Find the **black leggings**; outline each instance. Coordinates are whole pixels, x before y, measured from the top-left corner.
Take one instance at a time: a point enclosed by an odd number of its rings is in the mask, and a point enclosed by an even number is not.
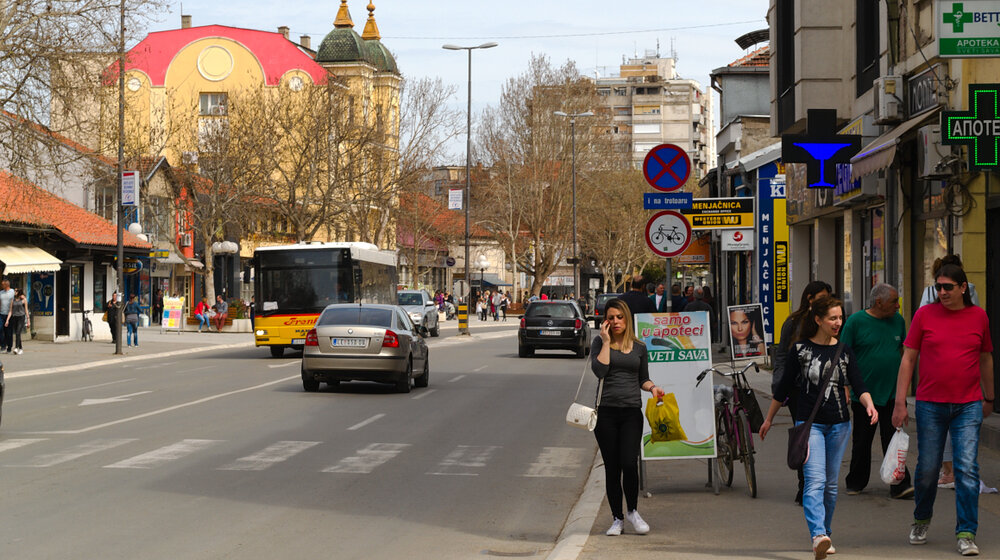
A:
[[[643,423],[643,415],[639,407],[620,407],[600,406],[598,410],[598,420],[594,431],[605,466],[607,498],[615,519],[623,519],[622,504],[622,495],[624,491],[628,512],[637,508],[639,486],[638,463]]]

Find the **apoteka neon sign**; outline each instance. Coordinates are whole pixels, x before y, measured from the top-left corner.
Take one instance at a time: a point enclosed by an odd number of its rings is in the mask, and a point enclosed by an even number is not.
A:
[[[970,166],[974,168],[1000,168],[1000,114],[998,107],[1000,100],[1000,84],[969,84],[968,89],[968,104],[970,111],[943,111],[941,117],[942,145],[967,145],[969,152]]]
[[[807,129],[805,134],[782,134],[782,162],[787,163],[807,163],[807,183],[810,188],[834,188],[836,184],[836,163],[850,163],[850,159],[861,150],[861,135],[837,134],[836,111],[831,109],[808,109],[807,114]]]

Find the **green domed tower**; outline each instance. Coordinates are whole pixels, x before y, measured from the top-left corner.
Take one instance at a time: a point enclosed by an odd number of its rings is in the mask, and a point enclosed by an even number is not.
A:
[[[315,60],[321,64],[359,62],[374,63],[371,59],[369,48],[366,43],[353,29],[354,25],[348,9],[347,0],[342,0],[334,24],[334,28],[323,40],[317,52]]]
[[[390,51],[380,41],[380,34],[374,16],[375,7],[371,1],[367,7],[369,14],[362,36],[368,50],[370,60],[375,65],[379,72],[386,72],[399,75],[398,67],[395,60]]]

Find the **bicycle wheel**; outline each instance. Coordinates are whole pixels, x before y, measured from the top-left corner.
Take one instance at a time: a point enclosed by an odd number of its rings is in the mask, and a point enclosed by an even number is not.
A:
[[[659,232],[655,232],[651,234],[650,239],[654,245],[660,245],[663,241],[665,235]]]
[[[732,435],[729,433],[726,410],[725,408],[719,408],[716,415],[716,440],[717,456],[716,461],[718,476],[721,482],[728,487],[732,487],[733,477],[734,443]]]
[[[739,435],[739,457],[744,466],[748,486],[748,490],[752,498],[757,498],[757,485],[755,469],[754,449],[752,435],[749,422],[745,411],[741,408],[737,410],[737,428]]]

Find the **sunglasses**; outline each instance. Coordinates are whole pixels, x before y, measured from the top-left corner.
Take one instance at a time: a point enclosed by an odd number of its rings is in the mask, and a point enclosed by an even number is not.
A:
[[[945,290],[943,291],[949,292],[953,290],[958,284],[952,283],[936,283],[934,286],[935,290],[938,291]]]

